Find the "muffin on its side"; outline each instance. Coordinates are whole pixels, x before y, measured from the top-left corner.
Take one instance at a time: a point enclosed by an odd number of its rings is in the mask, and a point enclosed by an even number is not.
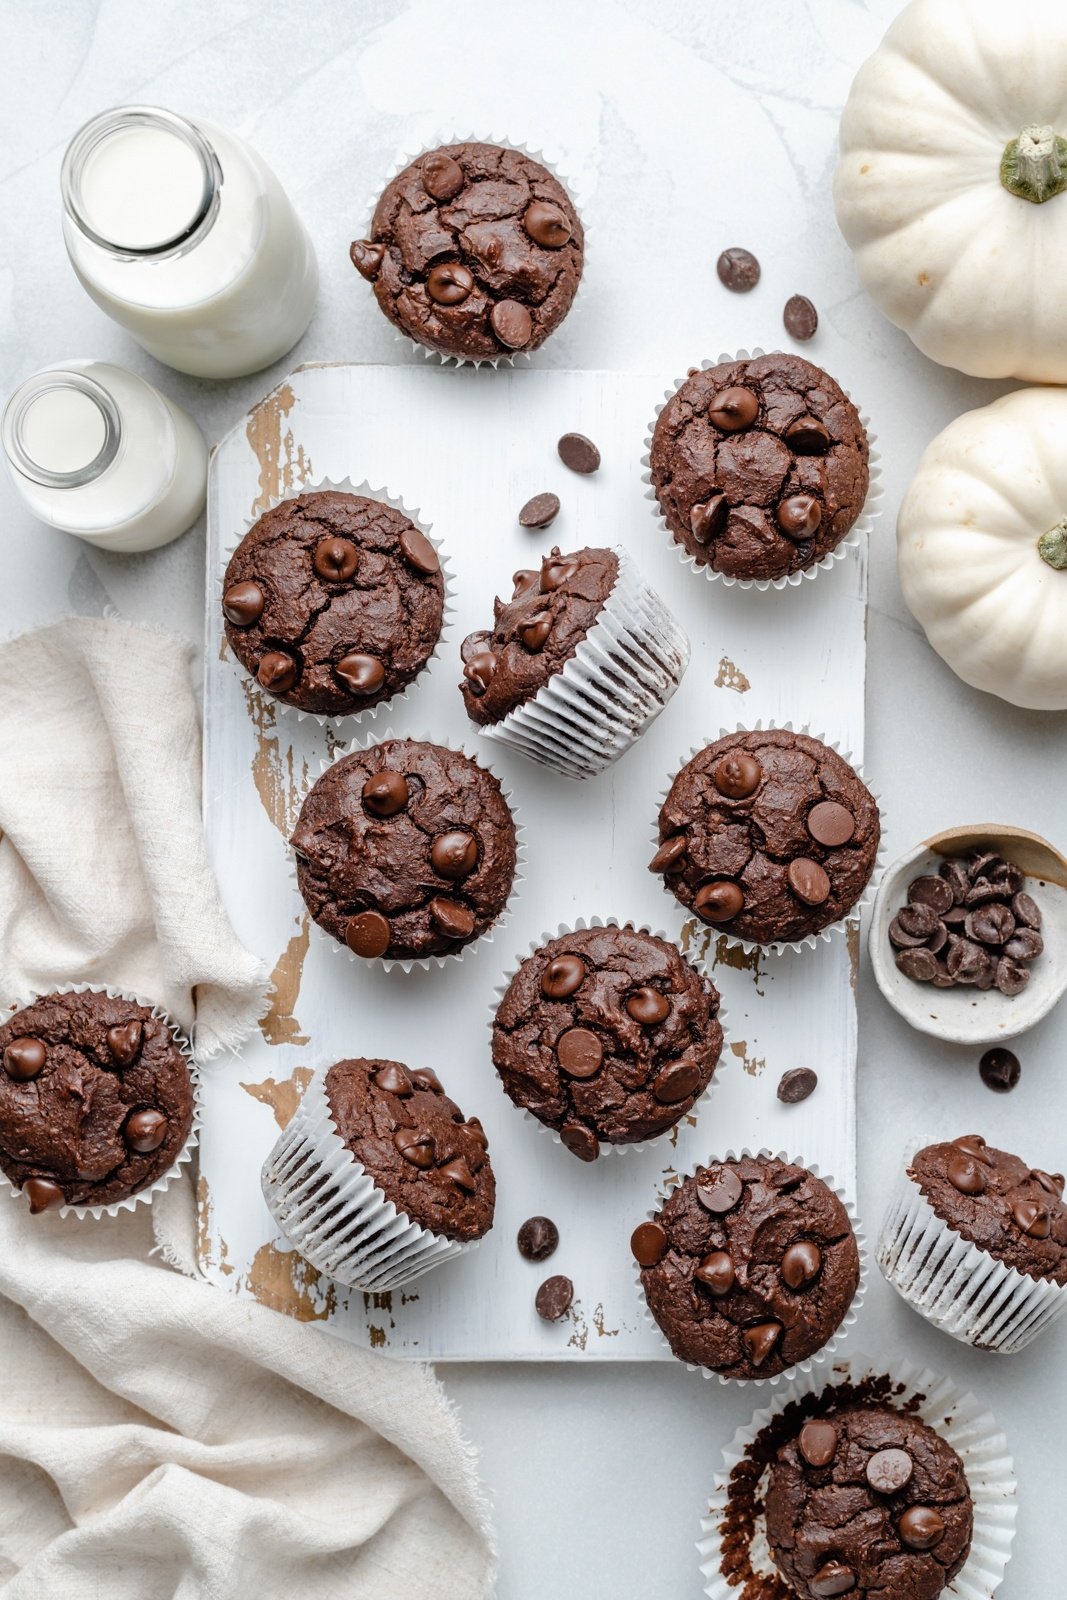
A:
[[[708,1088],[722,1050],[723,1036],[717,1017],[720,999],[712,983],[691,967],[673,944],[628,925],[582,929],[553,938],[524,960],[508,985],[493,1022],[493,1059],[510,1100],[558,1133],[564,1146],[583,1161],[596,1160],[603,1144],[628,1144],[652,1138],[674,1126]]]

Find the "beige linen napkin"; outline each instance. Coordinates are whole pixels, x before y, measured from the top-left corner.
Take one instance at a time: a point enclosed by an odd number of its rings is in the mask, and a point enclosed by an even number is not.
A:
[[[477,1600],[491,1587],[494,1561],[477,1468],[430,1368],[387,1360],[195,1279],[195,1217],[191,1186],[184,1178],[144,1207],[96,1222],[38,1216],[0,1190],[0,1600]],[[263,975],[233,936],[208,867],[199,817],[199,737],[185,645],[166,636],[115,622],[76,618],[0,646],[0,985],[6,998],[68,980],[105,982],[146,993],[188,1026],[195,992],[200,1056],[237,1043],[258,1011]]]

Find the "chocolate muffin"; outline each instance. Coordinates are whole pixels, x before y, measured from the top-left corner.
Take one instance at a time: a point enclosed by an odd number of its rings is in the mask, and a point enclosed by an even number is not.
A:
[[[764,1155],[741,1157],[698,1170],[675,1188],[655,1217],[636,1228],[631,1241],[648,1307],[678,1359],[736,1379],[763,1379],[780,1374],[823,1348],[844,1320],[860,1283],[860,1262],[856,1239],[844,1204],[824,1182],[804,1168]]]
[[[973,1505],[962,1461],[949,1444],[916,1416],[883,1406],[855,1404],[810,1419],[779,1450],[771,1467],[766,1497],[766,1533],[774,1563],[802,1600],[844,1595],[875,1596],[882,1600],[935,1600],[961,1571],[970,1549],[973,1527]]]
[[[666,402],[655,425],[650,454],[650,480],[672,537],[699,565],[740,580],[775,580],[815,565],[842,541],[861,513],[869,488],[868,443],[858,412],[834,379],[800,356],[777,353],[695,371]]]
[[[189,1138],[194,1116],[194,1091],[187,1060],[174,1033],[146,1006],[99,991],[41,996],[0,1026],[0,1166],[10,1182],[27,1196],[32,1213],[60,1206],[109,1206],[151,1186],[173,1166]]]
[[[465,754],[431,743],[405,739],[390,739],[341,758],[316,782],[306,798],[292,837],[300,892],[317,924],[360,957],[404,960],[454,953],[481,936],[497,921],[507,902],[515,876],[517,852],[515,824],[497,779]]]
[[[398,1211],[422,1227],[451,1240],[468,1241],[483,1237],[492,1226],[495,1204],[495,1179],[487,1151],[487,1140],[478,1119],[465,1120],[458,1106],[448,1097],[433,1070],[411,1070],[396,1061],[359,1059],[344,1060],[329,1068],[324,1084],[332,1121],[347,1148]]]
[[[684,906],[712,925],[756,944],[800,941],[848,915],[861,897],[874,869],[880,838],[879,812],[873,797],[852,767],[832,749],[811,736],[782,729],[727,734],[695,755],[675,777],[659,815],[660,847],[650,865]]]
[[[385,701],[407,687],[425,667],[439,640],[444,614],[444,582],[435,546],[406,516],[381,501],[337,490],[299,494],[263,514],[242,540],[227,566],[222,602],[227,640],[241,664],[270,695],[302,711],[331,716],[355,714]]]
[[[583,229],[566,189],[538,162],[522,152],[484,143],[461,143],[423,153],[387,185],[375,209],[369,238],[351,244],[351,258],[358,271],[372,283],[378,304],[394,326],[417,343],[440,354],[474,361],[495,359],[537,349],[566,316],[577,292],[584,261]]]
[[[493,1029],[492,1057],[511,1101],[560,1134],[563,1144],[580,1159],[592,1162],[600,1153],[600,1144],[627,1144],[654,1137],[677,1123],[709,1085],[721,1052],[724,1035],[717,1019],[719,996],[713,985],[691,968],[674,945],[629,925],[582,929],[550,940],[520,965],[497,1011]]]
[[[510,602],[494,601],[495,627],[470,634],[460,646],[465,675],[460,686],[468,716],[479,725],[493,724],[530,699],[564,666],[595,624],[618,576],[618,556],[610,549],[587,547],[564,556],[556,546],[537,570],[521,570],[514,575],[514,593]]]
[[[939,1218],[958,1234],[1021,1274],[1067,1286],[1067,1206],[1063,1202],[1064,1176],[1034,1169],[1014,1155],[989,1146],[980,1135],[970,1134],[951,1142],[929,1145],[914,1154],[908,1172]]]

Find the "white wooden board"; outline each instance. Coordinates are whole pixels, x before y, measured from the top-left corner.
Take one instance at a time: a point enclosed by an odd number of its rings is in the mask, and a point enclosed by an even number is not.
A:
[[[740,1146],[785,1148],[855,1190],[855,933],[797,956],[749,958],[691,925],[647,868],[654,817],[664,781],[694,745],[740,723],[794,721],[862,756],[865,647],[866,551],[786,593],[743,592],[697,578],[678,561],[645,500],[640,463],[647,426],[671,374],[458,370],[430,366],[311,366],[299,369],[218,446],[212,465],[209,509],[204,801],[211,858],[238,935],[273,967],[271,1010],[242,1053],[207,1072],[200,1189],[201,1261],[215,1280],[375,1349],[438,1359],[671,1359],[643,1316],[627,1241],[667,1175]],[[307,787],[337,746],[370,729],[445,736],[487,759],[514,793],[528,839],[527,874],[506,929],[445,969],[402,975],[339,960],[307,919],[289,871],[286,840]],[[488,1053],[488,1023],[494,986],[532,939],[582,915],[643,921],[706,953],[727,1010],[728,1043],[711,1100],[671,1138],[585,1166],[524,1119],[502,1093]],[[242,679],[226,648],[218,609],[219,577],[236,540],[273,497],[344,476],[387,489],[433,524],[455,574],[455,608],[439,658],[397,711],[341,724],[336,734],[277,710]],[[378,1053],[435,1069],[464,1110],[484,1121],[499,1181],[496,1227],[478,1249],[391,1296],[366,1297],[323,1281],[279,1237],[260,1196],[259,1168],[315,1063]],[[688,630],[694,658],[679,692],[656,724],[611,772],[577,786],[477,738],[457,693],[459,641],[490,618],[494,593],[552,544],[624,543]],[[544,1268],[523,1262],[513,1243],[519,1223],[533,1213],[549,1213],[560,1226],[561,1248]],[[577,1300],[562,1324],[544,1325],[533,1311],[534,1290],[549,1270],[574,1279]],[[604,462],[595,478],[577,478],[557,461],[555,440],[570,429],[596,439]],[[548,534],[519,530],[516,511],[533,492],[555,489],[564,509]],[[782,1071],[803,1064],[819,1071],[819,1091],[801,1106],[781,1107],[774,1092]]]

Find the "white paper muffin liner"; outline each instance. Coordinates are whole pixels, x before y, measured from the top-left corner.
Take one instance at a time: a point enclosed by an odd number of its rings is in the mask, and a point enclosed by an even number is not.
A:
[[[596,775],[624,754],[663,710],[682,680],[690,658],[689,639],[654,590],[644,581],[628,553],[616,545],[617,578],[596,619],[574,653],[535,695],[494,724],[477,724],[480,735],[510,747],[567,777],[580,779]]]
[[[798,586],[806,579],[814,579],[820,571],[830,568],[860,546],[864,538],[869,538],[877,518],[881,515],[884,492],[880,468],[881,458],[876,448],[876,436],[870,432],[869,418],[862,412],[859,419],[867,437],[869,481],[867,496],[857,520],[838,544],[817,562],[792,573],[773,579],[742,579],[716,571],[709,563],[700,563],[674,536],[663,513],[652,481],[650,457],[655,426],[664,407],[688,379],[688,375],[676,380],[657,406],[645,439],[645,452],[641,459],[647,498],[652,504],[656,519],[682,564],[711,581],[721,582],[726,586],[763,591]],[[768,353],[756,346],[752,351],[740,350],[733,354],[723,353],[714,360],[702,359],[697,370],[704,371],[716,366],[759,358]],[[775,349],[770,354],[783,354]]]
[[[874,863],[863,892],[843,917],[799,941],[772,941],[760,944],[733,934],[725,924],[706,923],[693,911],[676,898],[664,875],[663,888],[686,917],[695,919],[698,929],[707,928],[715,940],[724,936],[730,943],[748,954],[758,951],[778,955],[786,951],[798,952],[847,933],[849,925],[860,921],[863,911],[873,900],[885,862],[885,834],[880,797],[867,784],[861,764],[837,742],[813,731],[807,723],[796,728],[792,722],[781,723],[761,719],[751,724],[738,724],[732,729],[721,728],[714,737],[693,746],[674,770],[658,797],[652,828],[653,851],[660,849],[659,817],[673,784],[685,766],[712,744],[735,733],[750,733],[776,730],[799,734],[819,740],[849,764],[871,794],[879,813],[880,835]]]
[[[720,1384],[735,1387],[771,1388],[791,1385],[802,1375],[826,1366],[841,1341],[855,1322],[865,1297],[868,1279],[868,1264],[866,1239],[851,1198],[832,1176],[820,1171],[818,1165],[781,1151],[773,1152],[765,1147],[755,1151],[745,1146],[739,1151],[729,1150],[723,1155],[715,1155],[699,1163],[700,1167],[710,1168],[745,1158],[764,1158],[802,1167],[825,1184],[839,1199],[847,1212],[856,1241],[859,1259],[859,1281],[851,1303],[844,1317],[823,1346],[809,1357],[780,1373],[758,1378],[736,1378],[694,1363],[680,1361],[671,1348],[669,1341],[648,1307],[643,1288],[640,1266],[634,1264],[635,1278],[646,1324],[656,1333],[673,1360],[706,1379],[717,1379]],[[664,1201],[692,1174],[684,1173],[659,1188],[653,1205],[642,1220],[655,1221]]]
[[[515,365],[519,359],[528,361],[539,352],[574,314],[582,297],[589,265],[589,232],[583,212],[583,201],[570,180],[564,176],[559,162],[524,142],[501,136],[446,130],[394,159],[369,202],[362,221],[362,238],[370,238],[374,213],[385,189],[408,167],[424,155],[441,148],[467,143],[481,143],[516,151],[541,164],[556,180],[567,193],[582,226],[583,236],[583,267],[574,298],[562,321],[535,351],[502,351],[498,356],[480,358],[449,354],[436,350],[393,326],[395,339],[426,359],[446,365],[499,368]]]
[[[908,1143],[893,1195],[883,1219],[875,1257],[885,1278],[917,1313],[950,1337],[983,1350],[1006,1354],[1022,1349],[1067,1310],[1067,1288],[1047,1279],[1031,1278],[965,1238],[940,1217],[907,1172],[917,1151],[938,1140],[919,1136]]]
[[[543,933],[539,939],[531,941],[526,951],[516,957],[513,965],[495,988],[488,1025],[491,1046],[496,1015],[507,991],[522,965],[555,939],[588,929],[606,927],[630,928],[658,939],[673,946],[686,964],[700,977],[714,984],[710,974],[697,965],[670,935],[647,924],[613,916],[603,917],[595,916],[589,919],[578,917],[573,924],[559,924],[555,933]],[[730,1045],[725,1008],[721,996],[716,1018],[723,1032],[723,1043],[712,1077],[704,1090],[687,1110],[655,1136],[631,1143],[615,1143],[599,1140],[600,1157],[631,1152],[640,1153],[650,1148],[662,1149],[663,1144],[688,1119],[697,1119],[706,1108],[716,1087]],[[562,1145],[561,1132],[540,1121],[527,1108],[518,1107],[503,1090],[510,1106],[521,1114],[523,1120],[558,1145]]]
[[[294,706],[265,690],[239,660],[223,632],[228,660],[240,679],[287,718],[313,722],[324,728],[356,720],[370,721],[383,713],[393,715],[404,703],[437,658],[454,612],[454,581],[441,541],[432,536],[432,524],[422,519],[420,511],[412,509],[386,488],[374,488],[365,480],[356,485],[349,476],[336,480],[327,478],[293,487],[287,493],[271,497],[265,509],[245,520],[240,534],[223,540],[223,558],[215,578],[216,605],[221,614],[226,571],[234,553],[243,539],[266,514],[285,502],[306,494],[339,492],[381,502],[402,515],[424,534],[433,546],[439,558],[444,589],[441,626],[433,650],[410,683],[393,695],[365,708],[339,713],[314,713]]]
[[[515,831],[516,861],[514,876],[507,900],[496,920],[480,935],[455,950],[423,957],[379,957],[369,959],[357,956],[346,944],[337,940],[310,916],[310,923],[316,937],[323,941],[335,956],[342,956],[363,969],[376,967],[408,973],[417,968],[428,971],[435,967],[454,967],[469,951],[492,941],[495,935],[503,929],[512,914],[524,876],[526,857],[525,830],[515,805],[513,793],[501,784],[501,795],[510,812]],[[464,755],[483,771],[500,781],[492,766],[471,754],[462,744],[427,732],[400,733],[388,728],[361,736],[321,761],[319,778],[344,758],[390,740],[432,744]],[[288,849],[288,871],[300,904],[306,904],[300,892],[295,851]],[[306,801],[310,787],[300,803]]]
[[[336,1282],[368,1292],[380,1292],[406,1285],[446,1259],[463,1254],[480,1241],[456,1241],[422,1227],[398,1210],[344,1143],[333,1121],[326,1092],[327,1069],[318,1069],[291,1120],[278,1139],[262,1167],[261,1186],[265,1202],[281,1232],[314,1267]]]
[[[961,1458],[973,1502],[973,1536],[968,1559],[946,1594],[957,1600],[992,1600],[1002,1581],[1011,1553],[1017,1513],[1017,1493],[1014,1464],[1006,1440],[994,1418],[971,1393],[960,1393],[948,1380],[906,1361],[887,1368],[856,1353],[835,1364],[832,1371],[819,1370],[806,1375],[743,1426],[724,1451],[697,1546],[708,1600],[739,1600],[740,1580],[733,1582],[722,1572],[723,1520],[728,1507],[730,1478],[768,1424],[791,1403],[847,1383],[857,1385],[871,1377],[884,1375],[893,1381],[891,1398],[875,1402],[914,1414],[941,1436]],[[771,1558],[761,1512],[749,1549],[753,1570],[784,1583]]]
[[[42,991],[20,996],[5,1009],[0,1020],[9,1021],[18,1013],[50,994],[106,993],[112,1000],[124,1000],[144,1007],[169,1030],[187,1064],[193,1091],[193,1116],[188,1136],[171,1167],[151,1184],[131,1195],[105,1205],[64,1205],[54,1209],[61,1217],[75,1216],[80,1220],[88,1217],[115,1216],[121,1211],[132,1211],[140,1204],[150,1202],[154,1195],[168,1188],[191,1160],[198,1143],[201,1120],[200,1078],[191,1044],[184,1032],[163,1008],[144,996],[100,982],[56,984]],[[5,1189],[13,1199],[21,1200],[22,1191],[0,1170],[0,1188]]]

